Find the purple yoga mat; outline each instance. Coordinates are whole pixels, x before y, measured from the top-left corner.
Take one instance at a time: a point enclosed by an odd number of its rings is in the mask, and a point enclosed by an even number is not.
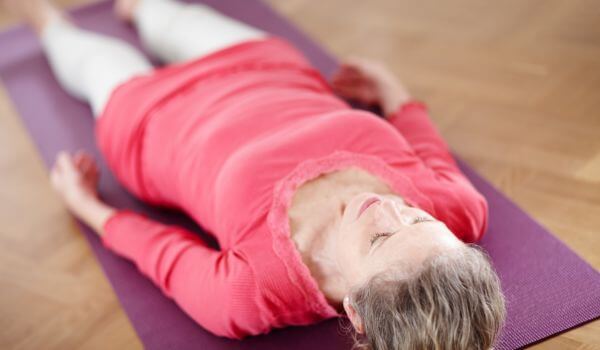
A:
[[[459,159],[459,164],[474,184],[488,198],[490,209],[489,230],[480,244],[488,251],[501,278],[508,304],[508,318],[496,349],[513,349],[522,347],[600,316],[600,274],[466,165]],[[0,34],[0,75],[17,110],[30,133],[46,165],[50,167],[58,151],[83,148],[95,155],[102,170],[100,192],[106,201],[118,207],[134,209],[166,223],[180,224],[201,234],[201,229],[181,213],[153,208],[135,199],[118,184],[103,162],[93,140],[93,119],[89,106],[68,96],[59,86],[41,52],[39,43],[29,30],[18,27]],[[230,340],[213,336],[195,323],[147,279],[140,274],[132,263],[115,255],[103,247],[95,234],[81,224],[84,232],[142,342],[149,349],[350,349],[350,338],[343,333],[338,320],[329,320],[309,327],[291,327],[241,341]],[[263,3],[253,0],[214,0],[207,3],[228,15],[289,39],[308,56],[312,63],[328,76],[336,67],[336,60]],[[76,22],[85,28],[121,38],[140,47],[134,30],[113,18],[110,2],[101,2],[72,11]]]

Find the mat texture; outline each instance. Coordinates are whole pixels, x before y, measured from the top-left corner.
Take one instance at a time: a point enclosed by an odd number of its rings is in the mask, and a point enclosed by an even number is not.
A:
[[[522,347],[600,316],[600,275],[574,253],[460,160],[459,164],[474,184],[488,198],[490,209],[489,230],[480,244],[489,252],[500,275],[508,303],[508,319],[496,349],[513,349]],[[338,320],[331,320],[307,327],[292,327],[240,341],[234,341],[213,336],[197,325],[135,269],[133,264],[107,251],[93,233],[82,224],[83,230],[141,340],[147,349],[350,349],[350,338],[341,331]],[[46,165],[50,167],[58,151],[84,148],[100,159],[93,137],[93,119],[88,106],[68,96],[59,86],[41,52],[39,43],[28,29],[17,27],[0,34],[0,76],[17,110],[34,141]],[[253,0],[214,0],[207,3],[228,15],[289,39],[308,56],[312,63],[327,76],[336,68],[336,61],[317,45],[263,3]],[[202,232],[197,226],[182,214],[149,207],[133,198],[115,180],[101,160],[102,178],[99,191],[107,202],[118,207],[134,209],[167,223],[174,223]],[[85,28],[124,39],[140,47],[133,29],[113,18],[110,2],[101,2],[72,11],[76,22]]]

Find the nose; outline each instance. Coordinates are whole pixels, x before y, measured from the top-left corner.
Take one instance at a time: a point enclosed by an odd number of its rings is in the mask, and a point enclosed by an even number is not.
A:
[[[381,217],[382,218],[406,225],[410,224],[416,216],[420,216],[419,212],[415,209],[411,207],[399,205],[396,201],[389,199],[382,199],[379,205],[378,212]]]
[[[400,207],[392,200],[385,198],[381,198],[380,202],[376,204],[379,207],[377,211],[380,215],[388,219],[392,219],[392,220],[396,221],[400,220],[402,215]]]

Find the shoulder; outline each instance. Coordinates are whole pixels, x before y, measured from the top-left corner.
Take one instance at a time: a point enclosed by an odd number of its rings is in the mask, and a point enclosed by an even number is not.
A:
[[[427,194],[433,203],[436,211],[436,217],[445,223],[448,227],[458,238],[467,243],[476,242],[481,239],[488,227],[488,223],[489,209],[487,199],[463,176],[456,175],[442,181],[430,181],[427,187]]]

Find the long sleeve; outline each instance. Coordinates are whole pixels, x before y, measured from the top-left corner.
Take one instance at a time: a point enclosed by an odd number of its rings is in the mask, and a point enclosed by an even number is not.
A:
[[[456,163],[451,154],[448,146],[439,133],[437,129],[430,119],[425,104],[417,101],[411,101],[402,105],[388,120],[403,136],[426,165],[434,171],[437,176],[446,177],[456,175],[462,175]]]
[[[411,101],[402,105],[396,112],[387,119],[403,136],[413,149],[415,153],[432,172],[435,179],[445,185],[439,194],[445,196],[443,200],[447,206],[445,215],[450,226],[461,239],[467,242],[474,242],[479,240],[487,228],[488,222],[488,203],[484,196],[477,191],[459,168],[451,153],[447,144],[443,139],[435,126],[430,119],[425,104],[417,101]]]
[[[104,225],[103,244],[109,249],[134,262],[142,273],[151,279],[168,297],[173,298],[184,311],[203,327],[217,335],[233,338],[241,338],[247,335],[265,333],[257,309],[256,301],[257,293],[252,271],[243,254],[234,250],[220,251],[210,248],[196,235],[180,227],[161,224],[130,210],[121,210],[110,217]]]

